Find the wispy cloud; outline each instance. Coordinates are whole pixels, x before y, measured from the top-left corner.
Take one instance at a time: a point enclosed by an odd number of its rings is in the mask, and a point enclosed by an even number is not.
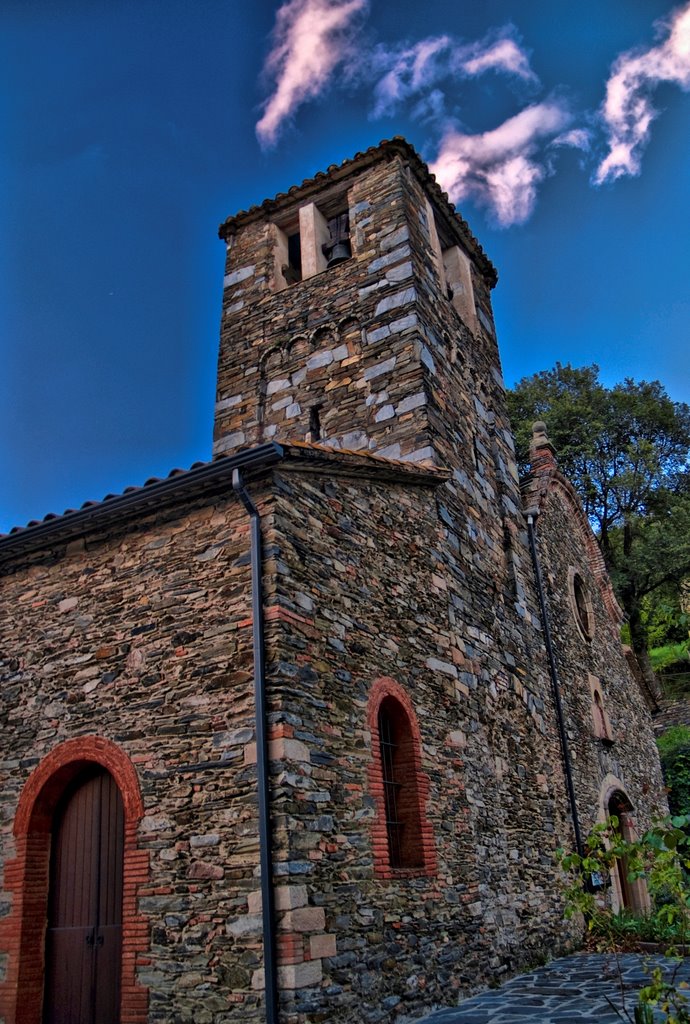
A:
[[[675,83],[685,90],[690,89],[690,2],[657,25],[659,32],[665,36],[659,44],[646,50],[630,51],[619,56],[614,64],[606,89],[606,96],[601,113],[608,137],[608,154],[600,163],[594,176],[594,183],[599,184],[627,175],[635,176],[640,173],[642,153],[649,139],[652,122],[658,113],[652,105],[650,94],[657,85],[663,82]]]
[[[374,118],[391,114],[400,103],[414,96],[424,93],[445,79],[452,80],[476,77],[490,71],[504,73],[530,83],[537,83],[538,79],[530,67],[528,55],[515,37],[515,31],[510,25],[497,32],[492,32],[481,40],[471,43],[461,43],[446,35],[429,37],[409,46],[401,48],[377,47],[371,61],[372,77],[380,76],[374,88],[375,101],[372,116]],[[439,97],[443,95],[442,90],[434,89],[436,110],[440,108]],[[428,107],[427,98],[422,96],[421,104]]]
[[[382,47],[377,48],[373,60],[374,67],[387,67],[386,71],[374,87],[374,106],[371,117],[376,118],[392,113],[396,106],[416,93],[429,89],[447,72],[448,59],[452,44],[448,36],[426,38],[415,45],[396,52]]]
[[[437,159],[431,166],[432,172],[454,203],[470,197],[479,204],[488,207],[501,227],[522,223],[528,219],[535,205],[538,185],[549,172],[549,166],[540,152],[544,142],[559,136],[572,120],[571,113],[562,101],[555,99],[528,107],[493,130],[475,135],[464,134],[449,128],[441,142]]]
[[[581,128],[573,128],[559,135],[551,141],[550,146],[555,147],[569,147],[579,149],[583,151],[589,151],[591,143],[591,134],[587,129]]]
[[[604,102],[596,119],[591,113],[575,116],[560,93],[537,103],[534,98],[540,83],[517,30],[510,23],[470,43],[446,33],[396,45],[373,45],[357,34],[370,0],[285,0],[277,13],[271,48],[264,70],[273,87],[255,131],[263,147],[274,145],[285,123],[303,103],[323,93],[337,71],[341,83],[366,87],[371,94],[371,118],[390,116],[404,107],[411,120],[426,123],[438,140],[432,170],[454,203],[469,198],[484,206],[500,227],[524,223],[533,212],[540,183],[555,170],[555,153],[564,146],[582,151],[581,166],[591,162],[596,131],[605,130],[608,150],[591,179],[596,184],[639,173],[641,157],[657,113],[652,104],[652,91],[664,81],[690,90],[690,0],[657,25],[658,45],[621,54],[613,64]],[[490,131],[474,133],[462,129],[447,114],[457,107],[462,82],[491,73],[502,74],[531,104]]]
[[[517,42],[514,38],[505,35],[492,41],[490,37],[475,44],[468,48],[469,54],[461,59],[461,67],[468,76],[476,76],[492,70],[511,74],[528,81],[537,83],[538,79],[535,73],[531,70],[527,53]]]
[[[265,65],[265,73],[275,81],[275,87],[256,126],[257,136],[262,146],[274,145],[283,124],[301,104],[322,92],[331,77],[350,52],[353,31],[358,18],[368,7],[368,0],[289,0],[278,9],[273,37],[273,44]]]

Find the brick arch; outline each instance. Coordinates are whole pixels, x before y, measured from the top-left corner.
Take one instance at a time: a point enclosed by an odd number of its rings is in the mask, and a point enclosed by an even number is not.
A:
[[[367,711],[367,723],[371,734],[372,756],[369,771],[369,790],[374,800],[376,812],[372,827],[372,843],[375,875],[380,878],[397,878],[434,875],[436,871],[436,853],[433,833],[426,812],[430,786],[429,777],[422,770],[420,729],[413,704],[404,688],[390,677],[379,677],[372,683]],[[419,823],[419,842],[420,866],[397,868],[391,866],[386,825],[386,812],[378,717],[382,702],[389,697],[397,701],[406,716],[412,744],[409,772],[409,783],[413,791]]]
[[[624,810],[618,812],[622,837],[632,841],[638,838],[635,820],[633,816],[635,809],[622,781],[611,773],[607,773],[600,787],[597,815],[597,820],[603,824],[609,816],[611,801],[617,798]],[[626,906],[625,889],[628,889],[630,901],[629,908],[635,913],[642,914],[649,913],[651,906],[650,898],[645,879],[640,878],[624,886],[619,873],[626,868],[618,862],[611,874],[612,885],[611,896],[614,911],[619,912]]]
[[[573,523],[579,534],[589,568],[600,590],[604,605],[616,629],[620,626],[624,618],[623,612],[616,599],[600,548],[579,497],[572,483],[560,471],[551,457],[543,466],[537,464],[537,468],[529,476],[524,487],[525,508],[536,507],[541,513],[544,509],[547,497],[552,491],[558,494],[570,513]]]
[[[147,851],[137,849],[137,831],[143,808],[136,770],[124,752],[112,742],[97,736],[85,736],[66,741],[48,754],[33,771],[22,790],[14,822],[15,856],[5,864],[5,890],[12,895],[12,911],[0,923],[0,949],[8,954],[7,974],[0,987],[0,1013],[8,1024],[41,1024],[42,1013],[52,822],[57,804],[66,787],[85,766],[96,762],[112,775],[121,793],[124,810],[124,854],[121,1013],[121,1024],[145,1024],[148,1016],[148,989],[137,984],[135,974],[137,956],[149,950],[148,922],[136,910],[136,893],[139,885],[148,881],[149,860]]]

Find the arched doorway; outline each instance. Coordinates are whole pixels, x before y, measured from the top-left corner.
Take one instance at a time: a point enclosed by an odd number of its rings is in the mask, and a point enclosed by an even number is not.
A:
[[[622,840],[632,840],[634,836],[630,816],[633,807],[626,796],[620,791],[615,791],[608,800],[607,813],[609,818],[614,816],[618,821],[616,831]],[[629,882],[627,859],[623,857],[616,860],[616,867],[618,886],[621,905],[619,909],[635,910],[635,903],[633,889],[634,883]]]
[[[145,1024],[148,1019],[148,989],[137,981],[137,963],[139,956],[147,957],[150,946],[150,922],[138,909],[138,889],[149,882],[149,851],[138,847],[138,826],[144,812],[136,770],[131,760],[117,745],[103,737],[86,735],[65,741],[47,754],[33,770],[19,796],[13,827],[15,857],[5,862],[4,887],[11,899],[10,912],[0,919],[0,950],[6,954],[6,970],[0,978],[0,1017],[8,1024],[45,1024],[56,999],[46,996],[48,980],[46,976],[47,924],[53,920],[51,873],[57,871],[51,852],[67,805],[81,784],[101,773],[121,798],[123,822],[121,901],[122,910],[119,997],[114,999],[114,1020],[120,1024]],[[82,1016],[73,1016],[69,1024],[83,1024]],[[98,1022],[112,1020],[104,1014]]]
[[[122,797],[112,775],[101,766],[92,764],[82,770],[70,783],[57,806],[53,816],[46,949],[46,969],[43,1024],[119,1024],[122,929],[124,814]]]
[[[614,908],[620,911],[625,909],[635,914],[644,914],[650,912],[650,899],[645,879],[641,878],[630,881],[628,877],[629,871],[625,858],[619,858],[616,862],[614,882],[614,892],[617,904]],[[638,838],[633,817],[633,806],[626,794],[620,789],[614,789],[609,795],[606,805],[607,817],[615,816],[618,820],[617,832],[623,840],[633,841]]]

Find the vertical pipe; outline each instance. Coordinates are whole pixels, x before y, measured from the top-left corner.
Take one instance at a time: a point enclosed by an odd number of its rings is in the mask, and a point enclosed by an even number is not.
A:
[[[543,586],[541,571],[536,545],[534,530],[534,515],[528,514],[527,519],[529,542],[538,594],[542,622],[555,704],[557,723],[564,766],[567,792],[571,813],[577,853],[584,857],[584,852],[575,795],[571,761],[564,719],[557,668],[552,643]]]
[[[266,1018],[266,1024],[278,1024],[278,998],[271,828],[269,768],[265,682],[262,582],[262,555],[260,515],[243,485],[240,470],[235,467],[232,478],[233,488],[242,501],[250,517],[253,646],[255,702],[255,725],[257,756],[257,782],[258,786],[260,854]]]

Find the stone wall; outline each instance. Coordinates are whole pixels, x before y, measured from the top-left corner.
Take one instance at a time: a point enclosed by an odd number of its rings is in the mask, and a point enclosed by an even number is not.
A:
[[[383,480],[380,466],[364,465],[346,475],[337,464],[277,470],[274,499],[261,498],[266,549],[265,581],[280,981],[287,1022],[327,1019],[350,1022],[416,1013],[527,962],[561,933],[561,899],[553,887],[551,854],[564,827],[553,728],[543,700],[534,697],[524,669],[494,673],[448,616],[449,572],[443,553],[447,529],[435,498],[443,478]],[[203,1021],[260,1020],[263,979],[255,792],[247,521],[233,500],[215,498],[209,505],[138,521],[135,529],[36,557],[4,578],[2,859],[9,869],[15,854],[12,826],[19,796],[36,766],[67,739],[94,734],[117,745],[135,765],[144,806],[135,841],[149,868],[137,886],[137,909],[147,924],[148,948],[137,956],[136,981],[149,992],[149,1021]],[[427,815],[435,848],[435,869],[427,875],[376,877],[373,841],[372,749],[366,711],[373,684],[386,677],[407,693],[419,723]],[[488,642],[479,629],[468,625],[477,645]],[[470,621],[473,597],[467,593],[464,613]]]
[[[690,698],[686,697],[684,698],[680,697],[673,699],[669,699],[662,701],[659,711],[654,717],[654,727],[655,735],[659,736],[667,730],[675,726],[686,726],[690,725]]]
[[[323,911],[317,922],[334,946],[315,965],[307,932],[291,943],[297,991],[286,1003],[288,1022],[323,1020],[349,1023],[394,1019],[450,1002],[459,994],[523,965],[565,942],[561,899],[554,882],[553,852],[565,833],[563,783],[548,697],[535,698],[523,667],[509,672],[490,661],[490,639],[471,623],[483,620],[484,608],[465,592],[463,623],[448,618],[450,577],[444,553],[446,527],[429,488],[358,483],[323,473],[309,480],[283,475],[275,511],[281,637],[271,682],[281,704],[274,721],[293,744],[292,762],[277,778],[278,868],[313,909]],[[430,874],[377,876],[372,836],[376,810],[371,787],[372,748],[366,713],[373,687],[380,678],[391,679],[409,694],[421,732],[422,770],[428,783],[427,813],[435,844],[436,868]]]
[[[633,805],[638,827],[647,827],[655,813],[667,808],[649,709],[641,691],[630,672],[620,640],[620,618],[611,614],[616,607],[608,578],[601,575],[598,564],[592,562],[593,537],[581,511],[576,515],[572,487],[556,474],[544,494],[537,524],[538,545],[547,593],[549,614],[563,697],[579,812],[585,830],[599,819],[614,788],[622,789]],[[592,678],[599,681],[605,711],[610,722],[612,743],[605,742],[595,734],[592,701]],[[590,619],[589,637],[578,624],[572,581],[574,572],[583,580]]]
[[[49,552],[1,579],[0,683],[2,696],[0,756],[1,794],[0,862],[8,873],[16,853],[13,825],[19,797],[33,770],[68,738],[97,735],[113,742],[134,764],[144,805],[135,843],[145,854],[143,879],[136,887],[137,908],[145,922],[148,950],[137,955],[136,973],[139,986],[149,989],[149,1021],[207,1022],[231,1019],[261,1021],[257,993],[251,990],[251,975],[261,961],[261,937],[235,923],[256,883],[254,876],[258,858],[256,786],[252,749],[254,725],[248,520],[235,499],[218,498],[213,503],[137,522],[131,532],[90,538],[62,553]],[[0,934],[7,941],[20,893],[4,894]]]

